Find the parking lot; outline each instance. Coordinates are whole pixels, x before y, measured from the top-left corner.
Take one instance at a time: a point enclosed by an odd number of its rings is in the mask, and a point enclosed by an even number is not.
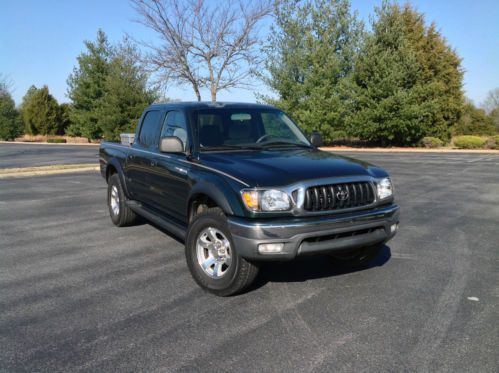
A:
[[[109,218],[106,203],[106,184],[97,172],[0,180],[0,371],[330,371],[435,371],[498,372],[499,365],[499,155],[475,154],[347,153],[387,168],[395,184],[397,202],[401,207],[400,232],[371,264],[363,270],[351,271],[325,258],[313,258],[285,263],[265,263],[255,286],[244,294],[229,298],[219,298],[203,292],[191,278],[184,260],[183,244],[148,223],[128,228],[114,228]],[[93,157],[98,149],[88,146],[74,154],[61,153],[47,158]],[[8,151],[0,144],[0,153]]]
[[[45,166],[61,164],[71,164],[94,163],[98,163],[98,147],[94,145],[63,145],[59,144],[55,145],[39,144],[0,143],[0,168],[11,168],[28,167]]]

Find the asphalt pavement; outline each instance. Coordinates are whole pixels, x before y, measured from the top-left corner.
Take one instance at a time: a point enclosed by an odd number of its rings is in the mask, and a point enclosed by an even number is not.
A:
[[[105,181],[95,172],[20,179],[0,180],[0,371],[32,371],[45,372],[68,371],[249,371],[266,372],[315,371],[319,372],[408,371],[497,372],[499,368],[499,155],[453,154],[351,153],[357,157],[384,166],[391,174],[395,184],[397,202],[401,207],[400,232],[371,264],[363,270],[351,271],[325,258],[317,258],[264,265],[254,287],[242,296],[219,298],[203,292],[191,278],[184,260],[183,245],[149,223],[126,228],[114,228],[107,214]]]
[[[99,149],[97,145],[76,145],[28,144],[17,144],[0,143],[0,168],[14,168],[25,167],[44,166],[60,164],[69,164],[98,163],[98,151]]]

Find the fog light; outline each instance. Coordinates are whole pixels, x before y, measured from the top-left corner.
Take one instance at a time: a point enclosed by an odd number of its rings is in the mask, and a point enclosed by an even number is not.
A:
[[[269,243],[265,244],[262,244],[258,245],[258,252],[262,254],[273,253],[277,253],[282,252],[284,245],[283,243]]]
[[[391,233],[395,233],[397,231],[398,227],[398,223],[396,224],[391,225],[390,229]]]

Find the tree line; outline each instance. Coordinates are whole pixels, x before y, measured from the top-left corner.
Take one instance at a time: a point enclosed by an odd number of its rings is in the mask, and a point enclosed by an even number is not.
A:
[[[383,145],[416,145],[427,135],[448,142],[452,135],[470,134],[489,135],[499,131],[499,119],[497,106],[487,113],[463,97],[463,71],[460,58],[437,29],[435,23],[427,24],[424,15],[408,4],[402,5],[384,0],[371,19],[370,31],[366,31],[365,26],[351,10],[349,0],[318,0],[312,1],[282,0],[275,6],[275,19],[264,51],[266,72],[261,76],[277,97],[259,96],[263,101],[279,106],[291,114],[307,132],[318,130],[330,141],[352,137]]]
[[[0,138],[10,140],[25,134],[32,135],[65,135],[90,139],[118,139],[120,133],[133,131],[144,108],[159,98],[158,90],[150,87],[148,83],[149,75],[141,61],[140,54],[136,46],[126,38],[118,45],[111,45],[103,31],[99,30],[95,41],[85,41],[86,50],[77,57],[77,65],[67,80],[70,103],[58,104],[57,100],[50,94],[47,85],[40,88],[34,86],[30,87],[22,100],[20,107],[16,108],[9,89],[9,85],[5,80],[0,86]]]
[[[187,2],[179,0],[132,0],[139,22],[158,35],[158,44],[134,42],[127,38],[116,45],[111,45],[103,31],[99,30],[95,41],[85,41],[85,50],[77,57],[77,65],[67,81],[70,103],[59,105],[46,86],[28,90],[19,108],[15,106],[6,83],[0,84],[0,138],[11,139],[24,133],[49,135],[64,134],[92,139],[118,139],[119,133],[133,130],[144,107],[161,98],[160,89],[174,84],[189,86],[200,101],[202,88],[208,90],[214,102],[219,91],[239,87],[250,87],[258,92],[255,81],[265,84],[271,91],[270,95],[256,94],[258,100],[275,105],[289,113],[307,134],[319,130],[327,142],[355,139],[383,145],[417,145],[425,138],[433,138],[445,144],[455,135],[493,135],[499,132],[499,88],[490,92],[480,109],[464,96],[462,60],[441,34],[435,23],[428,24],[423,14],[410,5],[386,1],[376,8],[367,27],[352,10],[349,0],[263,0],[226,2],[217,7],[206,1]],[[266,40],[258,33],[260,21],[272,16],[271,28]]]

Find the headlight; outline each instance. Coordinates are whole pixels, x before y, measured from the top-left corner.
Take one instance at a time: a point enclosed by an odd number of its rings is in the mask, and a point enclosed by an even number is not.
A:
[[[289,198],[287,194],[281,191],[277,190],[242,190],[242,198],[245,205],[250,211],[284,211],[289,210],[291,206]]]
[[[383,199],[390,197],[393,195],[393,187],[390,179],[389,178],[385,178],[380,180],[377,182],[377,191],[378,199],[382,200]]]

